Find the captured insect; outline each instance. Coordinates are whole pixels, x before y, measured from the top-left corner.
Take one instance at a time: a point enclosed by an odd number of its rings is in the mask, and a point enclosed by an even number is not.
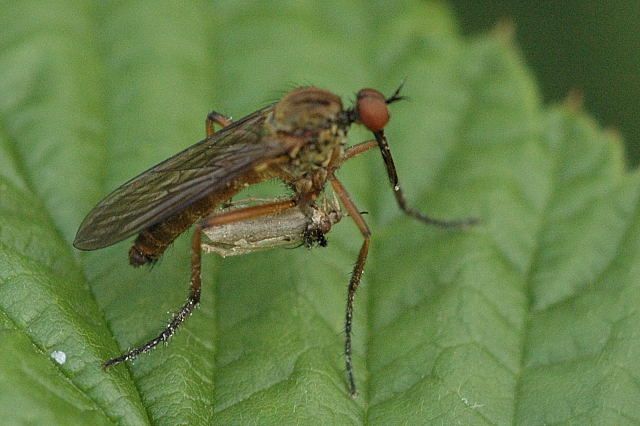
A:
[[[201,253],[203,249],[226,255],[246,253],[287,244],[326,245],[325,235],[342,216],[339,208],[318,203],[328,181],[339,200],[362,234],[363,241],[349,281],[346,307],[344,352],[349,392],[355,398],[356,390],[352,361],[352,326],[354,298],[362,276],[369,248],[371,233],[363,217],[335,172],[346,161],[376,147],[380,150],[396,201],[403,212],[425,223],[443,227],[461,227],[475,223],[474,219],[447,221],[432,218],[408,206],[401,188],[384,130],[390,118],[388,106],[402,99],[401,86],[387,99],[377,90],[366,88],[357,93],[354,106],[345,109],[339,96],[315,87],[302,87],[289,92],[279,101],[236,121],[216,112],[210,112],[205,123],[207,137],[125,183],[99,202],[83,221],[76,235],[74,246],[82,250],[93,250],[107,247],[138,233],[129,253],[129,263],[135,267],[156,262],[175,239],[193,225],[190,292],[186,302],[174,315],[170,323],[153,339],[103,364],[105,368],[133,359],[169,339],[199,303],[201,291]],[[279,179],[291,188],[293,194],[289,198],[228,206],[220,211],[216,210],[247,186],[271,179]],[[353,123],[362,125],[373,133],[374,139],[347,147],[347,132]],[[202,233],[209,234],[209,240],[202,244]],[[217,133],[214,128],[216,124],[222,127]]]
[[[310,216],[297,206],[279,212],[241,221],[233,221],[229,222],[229,218],[233,219],[237,210],[253,205],[257,206],[272,203],[278,200],[260,200],[250,199],[234,202],[204,221],[202,231],[205,238],[201,245],[201,249],[206,253],[215,253],[223,257],[242,255],[278,247],[293,248],[301,246],[312,247],[313,245],[326,246],[327,242],[324,236],[329,232],[332,226],[341,220],[342,214],[340,207],[336,199],[330,200],[324,198],[322,203],[315,203],[306,211],[311,212]]]

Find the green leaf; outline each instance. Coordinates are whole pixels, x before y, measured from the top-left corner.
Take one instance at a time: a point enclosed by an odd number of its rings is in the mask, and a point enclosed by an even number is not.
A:
[[[599,129],[574,103],[548,108],[541,106],[535,87],[505,29],[471,41],[457,35],[447,8],[433,2],[231,2],[90,2],[62,1],[13,3],[0,18],[0,335],[0,415],[12,423],[103,424],[317,423],[340,424],[511,424],[573,423],[620,424],[640,423],[638,277],[640,266],[639,176],[624,171],[619,140]],[[372,245],[363,282],[356,298],[354,359],[359,398],[348,397],[342,355],[344,306],[349,275],[362,239],[347,217],[330,232],[328,249],[280,250],[227,259],[205,258],[202,305],[171,342],[134,362],[103,372],[100,362],[157,334],[187,295],[189,275],[188,235],[180,238],[154,269],[132,269],[127,262],[128,243],[89,253],[79,253],[70,246],[78,225],[92,206],[120,183],[203,137],[205,115],[212,108],[238,118],[280,96],[295,84],[317,84],[343,96],[348,103],[360,87],[375,87],[389,94],[405,76],[408,102],[394,104],[387,132],[402,184],[412,204],[438,218],[481,217],[481,225],[460,232],[429,228],[399,213],[378,152],[345,163],[339,175],[373,230]],[[370,136],[356,129],[349,135],[353,144]]]

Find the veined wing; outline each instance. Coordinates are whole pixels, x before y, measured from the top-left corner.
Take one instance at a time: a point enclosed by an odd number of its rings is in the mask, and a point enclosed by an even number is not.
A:
[[[84,250],[92,250],[109,246],[169,217],[207,195],[224,187],[261,163],[280,156],[286,152],[286,146],[275,140],[263,137],[263,124],[273,105],[257,111],[217,132],[210,137],[186,149],[135,177],[115,190],[94,207],[81,224],[74,241],[74,247]]]

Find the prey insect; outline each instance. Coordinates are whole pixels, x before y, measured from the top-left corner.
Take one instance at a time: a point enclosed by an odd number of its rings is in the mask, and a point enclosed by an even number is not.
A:
[[[342,214],[340,207],[336,199],[331,200],[324,198],[322,203],[315,203],[310,206],[310,217],[298,205],[279,213],[238,221],[230,221],[238,210],[253,205],[258,206],[275,202],[278,200],[258,200],[250,199],[238,201],[223,209],[219,213],[204,220],[202,231],[205,238],[200,246],[205,253],[215,253],[222,257],[242,255],[278,247],[295,248],[303,245],[310,248],[315,245],[326,246],[327,242],[325,236],[330,230],[332,226],[341,220]]]
[[[201,252],[216,245],[226,255],[239,251],[250,252],[276,246],[281,242],[325,245],[324,235],[339,218],[317,204],[328,182],[362,235],[363,240],[348,286],[345,320],[344,354],[349,392],[355,398],[356,390],[352,359],[352,330],[354,298],[364,270],[372,232],[335,172],[344,162],[374,148],[379,148],[398,205],[404,213],[425,223],[443,227],[459,227],[472,224],[474,220],[445,221],[432,218],[410,207],[403,195],[384,130],[390,118],[388,105],[401,100],[400,87],[387,99],[376,89],[363,89],[358,92],[354,106],[344,109],[341,99],[332,93],[315,87],[302,87],[289,92],[279,101],[234,122],[223,115],[213,112],[206,119],[207,138],[146,171],[119,187],[94,207],[81,224],[73,244],[80,250],[93,250],[109,246],[137,234],[129,253],[129,262],[135,267],[156,262],[175,239],[193,225],[190,292],[187,300],[160,334],[146,343],[104,363],[105,368],[130,360],[168,340],[199,304],[201,291]],[[293,190],[290,197],[217,211],[215,210],[247,186],[270,179],[280,179]],[[374,139],[347,147],[347,134],[352,124],[360,124],[373,133]],[[273,235],[258,235],[274,220],[280,224]],[[202,244],[202,233],[210,234],[209,241]],[[222,126],[222,130],[214,131],[214,124]],[[225,233],[232,238],[226,240],[221,236]],[[243,250],[241,240],[248,241]]]

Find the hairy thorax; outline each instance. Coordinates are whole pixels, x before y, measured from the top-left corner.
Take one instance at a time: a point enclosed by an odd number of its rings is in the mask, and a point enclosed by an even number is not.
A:
[[[341,156],[346,142],[347,126],[342,124],[344,111],[340,98],[327,91],[311,87],[304,87],[296,90],[287,95],[275,106],[272,116],[266,123],[278,137],[290,140],[292,148],[289,152],[290,160],[278,165],[281,177],[292,186],[295,192],[303,197],[307,195],[313,198],[323,189],[327,178],[327,168],[333,159]]]

